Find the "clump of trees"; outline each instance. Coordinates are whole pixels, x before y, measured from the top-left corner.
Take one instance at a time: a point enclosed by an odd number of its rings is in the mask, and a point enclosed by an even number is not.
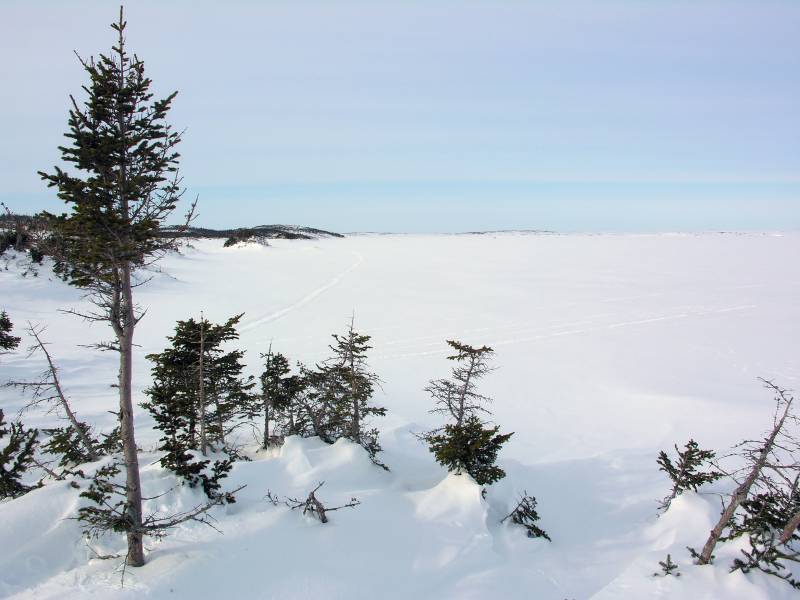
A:
[[[236,231],[229,237],[225,241],[223,245],[226,248],[235,246],[239,244],[252,243],[258,244],[264,246],[268,246],[270,245],[265,235],[261,235],[251,230],[239,230],[241,231]]]
[[[235,429],[261,421],[259,442],[262,449],[281,442],[286,435],[317,436],[330,444],[343,437],[361,445],[376,465],[386,468],[376,456],[380,449],[377,429],[367,426],[371,417],[385,414],[385,409],[374,406],[371,400],[377,378],[368,368],[366,362],[369,337],[358,333],[351,326],[345,335],[334,335],[335,344],[331,345],[333,356],[312,370],[300,365],[298,374],[292,374],[288,358],[270,348],[263,356],[264,369],[259,378],[260,393],[255,389],[256,379],[242,376],[244,351],[224,348],[238,339],[236,327],[243,315],[239,314],[220,324],[215,324],[202,317],[178,322],[169,347],[162,352],[146,356],[152,363],[153,385],[145,391],[150,399],[141,405],[149,410],[162,434],[159,450],[165,452],[160,464],[187,480],[191,486],[201,485],[209,496],[219,493],[219,481],[230,471],[235,453],[227,439]],[[210,452],[222,452],[228,456],[212,462],[207,457]]]
[[[56,239],[48,225],[48,220],[42,214],[32,215],[22,215],[13,213],[7,205],[0,201],[0,257],[8,250],[13,250],[19,253],[27,252],[32,263],[41,264],[45,256],[55,254]],[[33,275],[37,272],[32,269]]]
[[[377,429],[370,424],[373,417],[386,415],[386,409],[375,405],[373,399],[375,388],[379,383],[377,375],[370,370],[367,361],[370,336],[356,332],[352,320],[345,335],[333,334],[334,343],[329,346],[331,356],[311,369],[299,363],[297,374],[292,374],[287,357],[271,350],[262,355],[266,365],[260,377],[262,392],[261,397],[255,407],[263,419],[262,447],[267,448],[272,441],[279,441],[287,435],[316,436],[330,444],[339,439],[347,439],[362,446],[376,465],[388,470],[378,457],[381,448]],[[274,425],[270,431],[270,421]]]
[[[8,206],[4,203],[0,202],[0,255],[4,254],[8,249],[13,249],[19,252],[24,251],[28,245],[28,237],[26,219],[18,215],[13,214]]]

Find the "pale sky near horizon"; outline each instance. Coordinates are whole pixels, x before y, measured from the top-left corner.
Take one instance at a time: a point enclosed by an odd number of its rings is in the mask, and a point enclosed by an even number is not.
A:
[[[461,231],[495,229],[548,229],[568,231],[800,230],[800,2],[789,0],[734,0],[472,1],[305,1],[161,2],[138,0],[126,4],[129,46],[142,57],[158,95],[180,90],[169,121],[186,130],[180,150],[187,196],[199,195],[200,225],[224,227],[268,223],[292,223],[345,231]],[[85,79],[72,50],[86,56],[107,51],[114,39],[110,27],[120,3],[107,0],[73,2],[0,0],[0,132],[0,198],[18,212],[61,209],[35,172],[55,165],[66,124],[69,93],[78,94]]]

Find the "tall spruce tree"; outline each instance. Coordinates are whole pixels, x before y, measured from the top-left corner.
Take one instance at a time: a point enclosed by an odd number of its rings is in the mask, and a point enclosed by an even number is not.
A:
[[[177,91],[160,100],[154,100],[142,60],[128,53],[125,36],[126,23],[120,8],[119,21],[111,25],[118,38],[110,53],[86,60],[79,58],[89,81],[83,88],[87,96],[82,103],[71,97],[67,137],[70,144],[59,147],[62,159],[72,170],[55,167],[52,173],[40,172],[42,178],[71,209],[70,214],[48,215],[61,252],[55,257],[58,269],[72,284],[85,290],[96,310],[86,313],[75,313],[89,320],[106,322],[112,328],[114,340],[99,346],[120,353],[118,381],[120,425],[125,471],[124,529],[128,540],[127,566],[144,565],[142,500],[133,415],[132,382],[134,329],[143,315],[134,302],[134,288],[145,281],[136,275],[137,271],[155,261],[176,242],[161,235],[160,227],[174,210],[181,195],[177,147],[181,137],[165,121]]]
[[[450,379],[434,379],[425,389],[434,398],[435,406],[431,413],[444,415],[453,421],[444,426],[424,433],[419,437],[429,444],[429,449],[435,456],[438,462],[453,472],[467,471],[480,485],[490,484],[504,477],[506,473],[495,464],[498,452],[514,433],[500,435],[498,426],[491,426],[480,419],[479,414],[492,415],[486,406],[492,399],[477,392],[477,381],[492,370],[488,362],[494,350],[486,346],[476,348],[460,342],[448,340],[447,344],[456,352],[447,358],[455,363]]]

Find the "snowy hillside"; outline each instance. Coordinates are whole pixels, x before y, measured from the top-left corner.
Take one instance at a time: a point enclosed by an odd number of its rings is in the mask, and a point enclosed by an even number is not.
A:
[[[800,235],[525,235],[489,234],[451,236],[383,235],[272,242],[223,248],[223,240],[194,240],[181,256],[169,255],[136,297],[148,314],[137,329],[134,384],[138,403],[150,381],[146,354],[163,350],[177,320],[204,314],[217,323],[244,311],[238,346],[245,350],[249,375],[261,372],[260,353],[272,348],[309,365],[326,357],[331,334],[345,331],[353,313],[358,330],[372,336],[371,366],[384,383],[376,395],[389,414],[378,421],[388,473],[374,466],[361,448],[342,439],[331,447],[315,439],[288,438],[283,447],[258,452],[252,432],[240,429],[240,441],[253,461],[236,463],[225,487],[245,486],[235,504],[213,509],[216,530],[197,523],[185,524],[161,542],[148,540],[148,564],[127,571],[120,587],[120,560],[98,560],[92,555],[124,552],[124,539],[108,537],[87,547],[72,516],[83,501],[67,482],[54,482],[0,506],[0,596],[19,598],[510,598],[551,600],[791,598],[797,594],[787,584],[759,573],[727,573],[740,541],[718,547],[716,566],[694,567],[685,546],[701,546],[720,511],[717,491],[729,491],[729,484],[716,484],[677,498],[664,516],[657,518],[657,502],[669,492],[669,482],[654,462],[659,451],[692,438],[721,452],[771,426],[772,396],[757,380],[760,376],[797,390],[800,371],[797,342],[800,337]],[[448,374],[446,338],[495,348],[494,371],[482,383],[481,391],[494,398],[494,421],[515,434],[500,455],[506,478],[489,487],[485,500],[468,476],[448,475],[413,433],[440,424],[423,389],[429,380]],[[109,338],[109,332],[58,311],[84,305],[79,292],[41,270],[34,278],[11,259],[0,273],[0,301],[21,334],[26,321],[44,324],[64,385],[81,418],[106,431],[114,426],[116,357],[80,346]],[[159,465],[151,416],[141,409],[136,416],[145,497],[147,512],[177,512],[201,503],[203,493],[184,487]],[[359,506],[335,512],[325,526],[264,498],[268,492],[300,497],[324,480],[319,496],[334,506],[357,497]],[[524,529],[500,522],[524,490],[538,498],[541,524],[553,541],[527,539]],[[0,357],[0,381],[28,379],[42,370],[43,362],[20,351]],[[17,390],[0,387],[0,406],[11,416],[26,402]],[[652,577],[667,553],[679,564],[682,577]],[[56,426],[57,414],[24,413],[26,426]]]

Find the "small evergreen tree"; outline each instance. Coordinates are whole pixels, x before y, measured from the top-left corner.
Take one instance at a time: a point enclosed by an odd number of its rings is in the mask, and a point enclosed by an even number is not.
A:
[[[369,370],[367,362],[367,352],[372,348],[369,344],[370,336],[356,333],[352,319],[347,333],[343,336],[333,334],[334,344],[329,346],[333,354],[327,366],[322,368],[331,390],[337,391],[333,401],[334,420],[338,428],[337,437],[343,437],[363,446],[374,463],[388,470],[389,469],[375,457],[382,450],[378,440],[378,429],[364,426],[371,416],[386,416],[386,408],[374,406],[371,402],[375,386],[379,381],[378,376]]]
[[[502,523],[510,518],[513,523],[523,526],[527,531],[528,538],[543,538],[552,541],[548,534],[538,526],[537,522],[539,521],[540,517],[536,509],[537,505],[536,498],[524,492],[516,507],[505,517],[500,522]]]
[[[291,401],[291,371],[288,360],[282,353],[273,353],[271,346],[268,352],[260,354],[265,363],[265,367],[259,379],[261,384],[261,398],[255,403],[253,412],[254,416],[259,413],[263,414],[263,428],[262,447],[266,449],[276,436],[274,435],[278,411],[285,410]],[[271,418],[273,422],[273,434],[270,433],[270,422]]]
[[[666,510],[674,498],[688,490],[696,491],[701,486],[715,481],[722,477],[722,473],[713,470],[707,471],[700,470],[708,465],[715,455],[713,451],[700,449],[698,443],[691,439],[686,444],[683,450],[679,449],[677,445],[674,446],[677,456],[674,463],[664,450],[660,452],[657,461],[660,470],[665,472],[673,484],[671,492],[660,504],[660,508]]]
[[[298,397],[298,404],[300,408],[301,422],[305,425],[306,435],[316,436],[327,443],[332,444],[340,437],[346,429],[346,425],[343,419],[344,413],[341,409],[341,402],[346,392],[342,370],[333,365],[322,364],[313,369],[301,368],[301,375],[303,382],[303,394]]]
[[[427,439],[430,449],[437,461],[450,471],[458,473],[466,470],[479,485],[488,485],[505,477],[505,472],[495,464],[499,450],[510,438],[513,434],[499,434],[499,426],[487,427],[476,415],[471,415],[460,425],[448,424],[443,428],[430,434]]]
[[[455,421],[442,427],[425,433],[420,436],[429,446],[437,461],[452,472],[466,471],[481,485],[491,484],[505,476],[505,472],[495,464],[499,451],[513,434],[499,434],[499,427],[486,424],[478,417],[478,413],[491,414],[486,406],[492,399],[477,393],[477,381],[491,371],[488,361],[494,350],[486,346],[477,348],[455,341],[447,341],[448,345],[457,352],[447,358],[455,362],[450,379],[433,380],[425,389],[434,397],[436,407],[429,412],[447,416]]]
[[[307,409],[311,406],[308,402],[309,384],[305,376],[307,370],[302,364],[298,363],[299,374],[288,375],[274,380],[275,387],[270,397],[270,403],[273,409],[274,431],[278,435],[282,437],[297,435],[305,437],[316,435]]]
[[[242,376],[244,352],[237,349],[226,351],[222,344],[237,340],[239,335],[235,328],[243,315],[239,314],[220,324],[213,324],[203,317],[198,321],[192,318],[177,322],[174,335],[167,337],[172,346],[159,353],[146,356],[153,364],[152,371],[154,386],[145,392],[150,396],[150,401],[143,404],[155,418],[159,429],[181,431],[180,436],[188,448],[199,449],[205,454],[208,443],[224,448],[227,434],[251,412],[253,401],[251,391],[255,384],[254,378]]]
[[[14,422],[9,425],[5,422],[4,413],[0,408],[0,444],[5,444],[0,450],[0,498],[15,498],[28,492],[32,487],[22,482],[22,477],[34,461],[34,453],[37,446],[38,429],[27,429],[19,422]]]
[[[663,577],[669,576],[680,577],[681,575],[678,571],[678,565],[672,561],[670,554],[667,554],[666,559],[658,563],[661,568],[662,572],[653,574],[654,577],[665,576]]]
[[[372,404],[373,390],[380,379],[368,369],[366,357],[369,348],[370,336],[356,333],[352,321],[346,335],[333,334],[334,344],[329,346],[332,356],[312,370],[301,367],[301,380],[299,388],[294,381],[289,382],[293,395],[293,401],[299,409],[300,422],[295,422],[293,429],[303,435],[299,425],[306,426],[307,434],[317,436],[329,444],[341,438],[348,439],[362,446],[375,464],[387,470],[387,466],[376,458],[381,449],[378,439],[378,429],[366,426],[370,417],[386,415],[386,409]]]
[[[344,435],[357,443],[361,443],[364,432],[363,421],[370,416],[385,416],[386,408],[372,406],[370,403],[378,377],[368,369],[366,357],[368,351],[372,348],[369,344],[370,336],[356,333],[352,319],[347,333],[343,337],[333,333],[334,344],[329,346],[333,353],[332,362],[339,371],[338,376],[345,380],[344,386],[346,393],[339,407],[342,413],[342,420],[345,425]]]
[[[198,439],[199,402],[197,392],[197,372],[192,353],[180,347],[174,338],[167,338],[173,341],[173,346],[158,354],[153,354],[146,356],[153,364],[151,369],[153,385],[145,391],[150,400],[141,404],[149,410],[156,423],[156,427],[169,437],[180,435],[184,444],[192,448],[197,447]]]
[[[11,351],[18,347],[20,343],[20,338],[11,335],[13,324],[5,311],[0,311],[0,354],[3,351]]]
[[[153,384],[146,392],[150,400],[141,405],[149,410],[162,434],[159,449],[165,453],[160,464],[185,479],[191,487],[201,486],[209,497],[213,498],[220,494],[220,480],[225,477],[232,467],[231,457],[213,461],[198,458],[195,454],[206,455],[206,444],[216,444],[221,449],[225,449],[225,435],[250,413],[253,401],[250,391],[255,384],[252,377],[246,379],[242,376],[244,352],[237,350],[226,351],[221,347],[223,343],[238,339],[237,325],[242,316],[238,314],[219,326],[203,318],[198,321],[192,319],[177,322],[174,335],[167,338],[173,344],[161,353],[148,355],[152,363]]]
[[[210,440],[221,447],[227,447],[227,436],[249,418],[253,401],[253,388],[257,385],[254,376],[245,377],[242,373],[245,366],[243,362],[244,351],[236,349],[225,352],[220,346],[224,342],[239,340],[239,335],[235,328],[242,315],[238,315],[221,325],[214,325],[209,330],[209,341],[214,345],[207,353],[204,363],[204,371],[207,375],[205,387],[210,409],[207,414],[206,430]]]

